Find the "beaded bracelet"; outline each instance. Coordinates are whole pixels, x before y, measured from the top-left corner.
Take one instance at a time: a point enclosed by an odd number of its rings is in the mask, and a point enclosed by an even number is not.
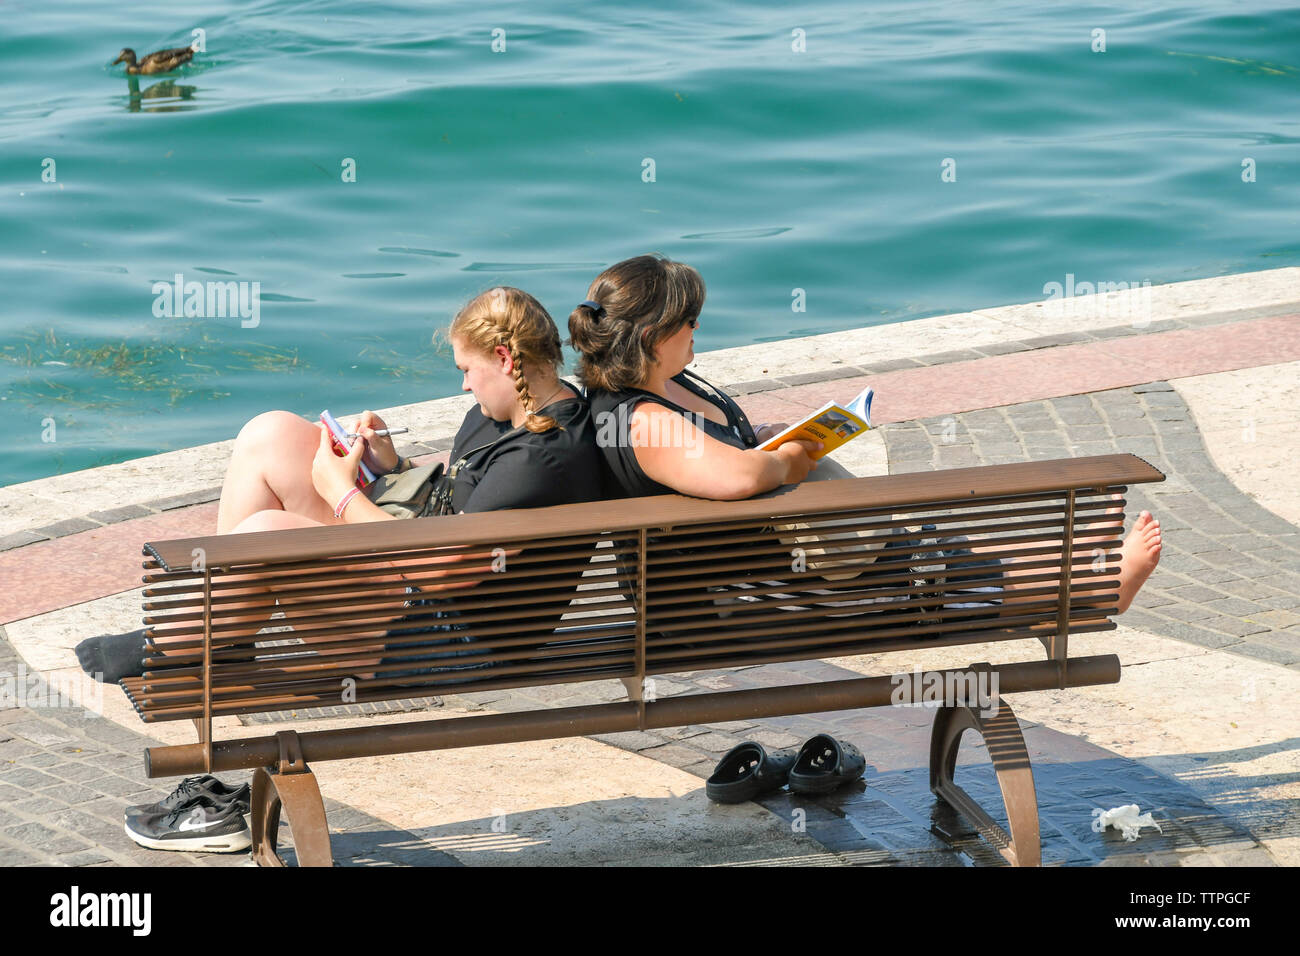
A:
[[[340,500],[333,511],[336,518],[343,518],[343,512],[354,496],[359,493],[359,488],[352,487]]]

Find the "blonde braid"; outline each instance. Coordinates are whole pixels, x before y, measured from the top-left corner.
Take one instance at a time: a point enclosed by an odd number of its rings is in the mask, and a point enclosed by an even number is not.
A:
[[[556,427],[558,423],[551,417],[537,415],[527,381],[524,375],[521,358],[513,336],[507,336],[507,341],[500,343],[507,347],[512,360],[513,370],[512,372],[516,388],[526,413],[525,427],[530,431],[540,433]]]

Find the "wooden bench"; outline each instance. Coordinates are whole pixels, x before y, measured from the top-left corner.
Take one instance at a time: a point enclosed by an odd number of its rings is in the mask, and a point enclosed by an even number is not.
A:
[[[199,742],[145,750],[149,777],[253,769],[253,857],[262,865],[282,865],[275,840],[283,806],[301,865],[329,865],[331,857],[325,812],[311,766],[321,761],[887,705],[898,687],[889,675],[656,699],[643,691],[654,675],[890,651],[904,655],[896,674],[912,670],[905,653],[922,648],[1025,639],[1042,642],[1044,659],[941,672],[945,687],[984,670],[996,673],[1001,694],[1109,683],[1121,676],[1117,656],[1069,657],[1068,635],[1113,629],[1117,562],[1099,567],[1097,542],[1078,539],[1103,533],[1107,549],[1118,547],[1123,519],[1103,515],[1128,484],[1164,480],[1162,473],[1130,454],[789,485],[761,498],[723,503],[674,495],[491,513],[146,543],[144,611],[152,648],[163,634],[174,643],[122,686],[144,721],[193,720]],[[1040,863],[1036,795],[1020,728],[1006,700],[991,718],[949,692],[933,721],[930,788],[959,811],[1014,865]],[[367,719],[363,726],[218,740],[211,735],[214,717],[613,678],[625,683],[625,702],[403,722]],[[952,781],[959,740],[967,728],[985,737],[1007,810],[1009,834]],[[476,582],[454,594],[456,633],[397,633],[378,641],[376,635],[445,621],[431,608],[411,606],[393,574],[416,580],[438,569],[446,582]],[[940,571],[918,569],[909,530],[927,524],[992,550],[949,559]],[[861,539],[830,536],[792,548],[788,523],[833,520],[876,536],[874,553],[849,547]],[[969,607],[973,588],[1001,588],[1006,580],[986,559],[1015,555],[1023,574],[1016,602]],[[250,634],[278,609],[293,632]],[[836,558],[853,577],[818,573]],[[473,642],[419,647],[420,642],[466,636]],[[249,595],[250,580],[272,589]]]

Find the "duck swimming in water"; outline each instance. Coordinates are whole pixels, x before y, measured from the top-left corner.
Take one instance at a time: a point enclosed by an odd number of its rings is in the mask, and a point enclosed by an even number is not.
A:
[[[125,62],[127,74],[142,74],[147,75],[170,72],[192,59],[194,52],[190,47],[183,47],[154,52],[147,55],[137,63],[136,51],[125,47],[113,63]]]

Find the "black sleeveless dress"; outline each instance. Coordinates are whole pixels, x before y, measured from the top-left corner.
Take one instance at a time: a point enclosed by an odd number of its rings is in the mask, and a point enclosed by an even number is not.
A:
[[[753,429],[744,413],[730,397],[693,373],[685,369],[671,380],[722,410],[727,418],[726,424],[717,423],[660,395],[637,388],[616,392],[594,389],[587,394],[606,471],[606,494],[612,497],[636,497],[678,493],[674,489],[664,485],[647,476],[638,462],[630,440],[630,421],[637,405],[648,400],[662,405],[692,421],[712,438],[741,449],[753,448],[757,443]]]

